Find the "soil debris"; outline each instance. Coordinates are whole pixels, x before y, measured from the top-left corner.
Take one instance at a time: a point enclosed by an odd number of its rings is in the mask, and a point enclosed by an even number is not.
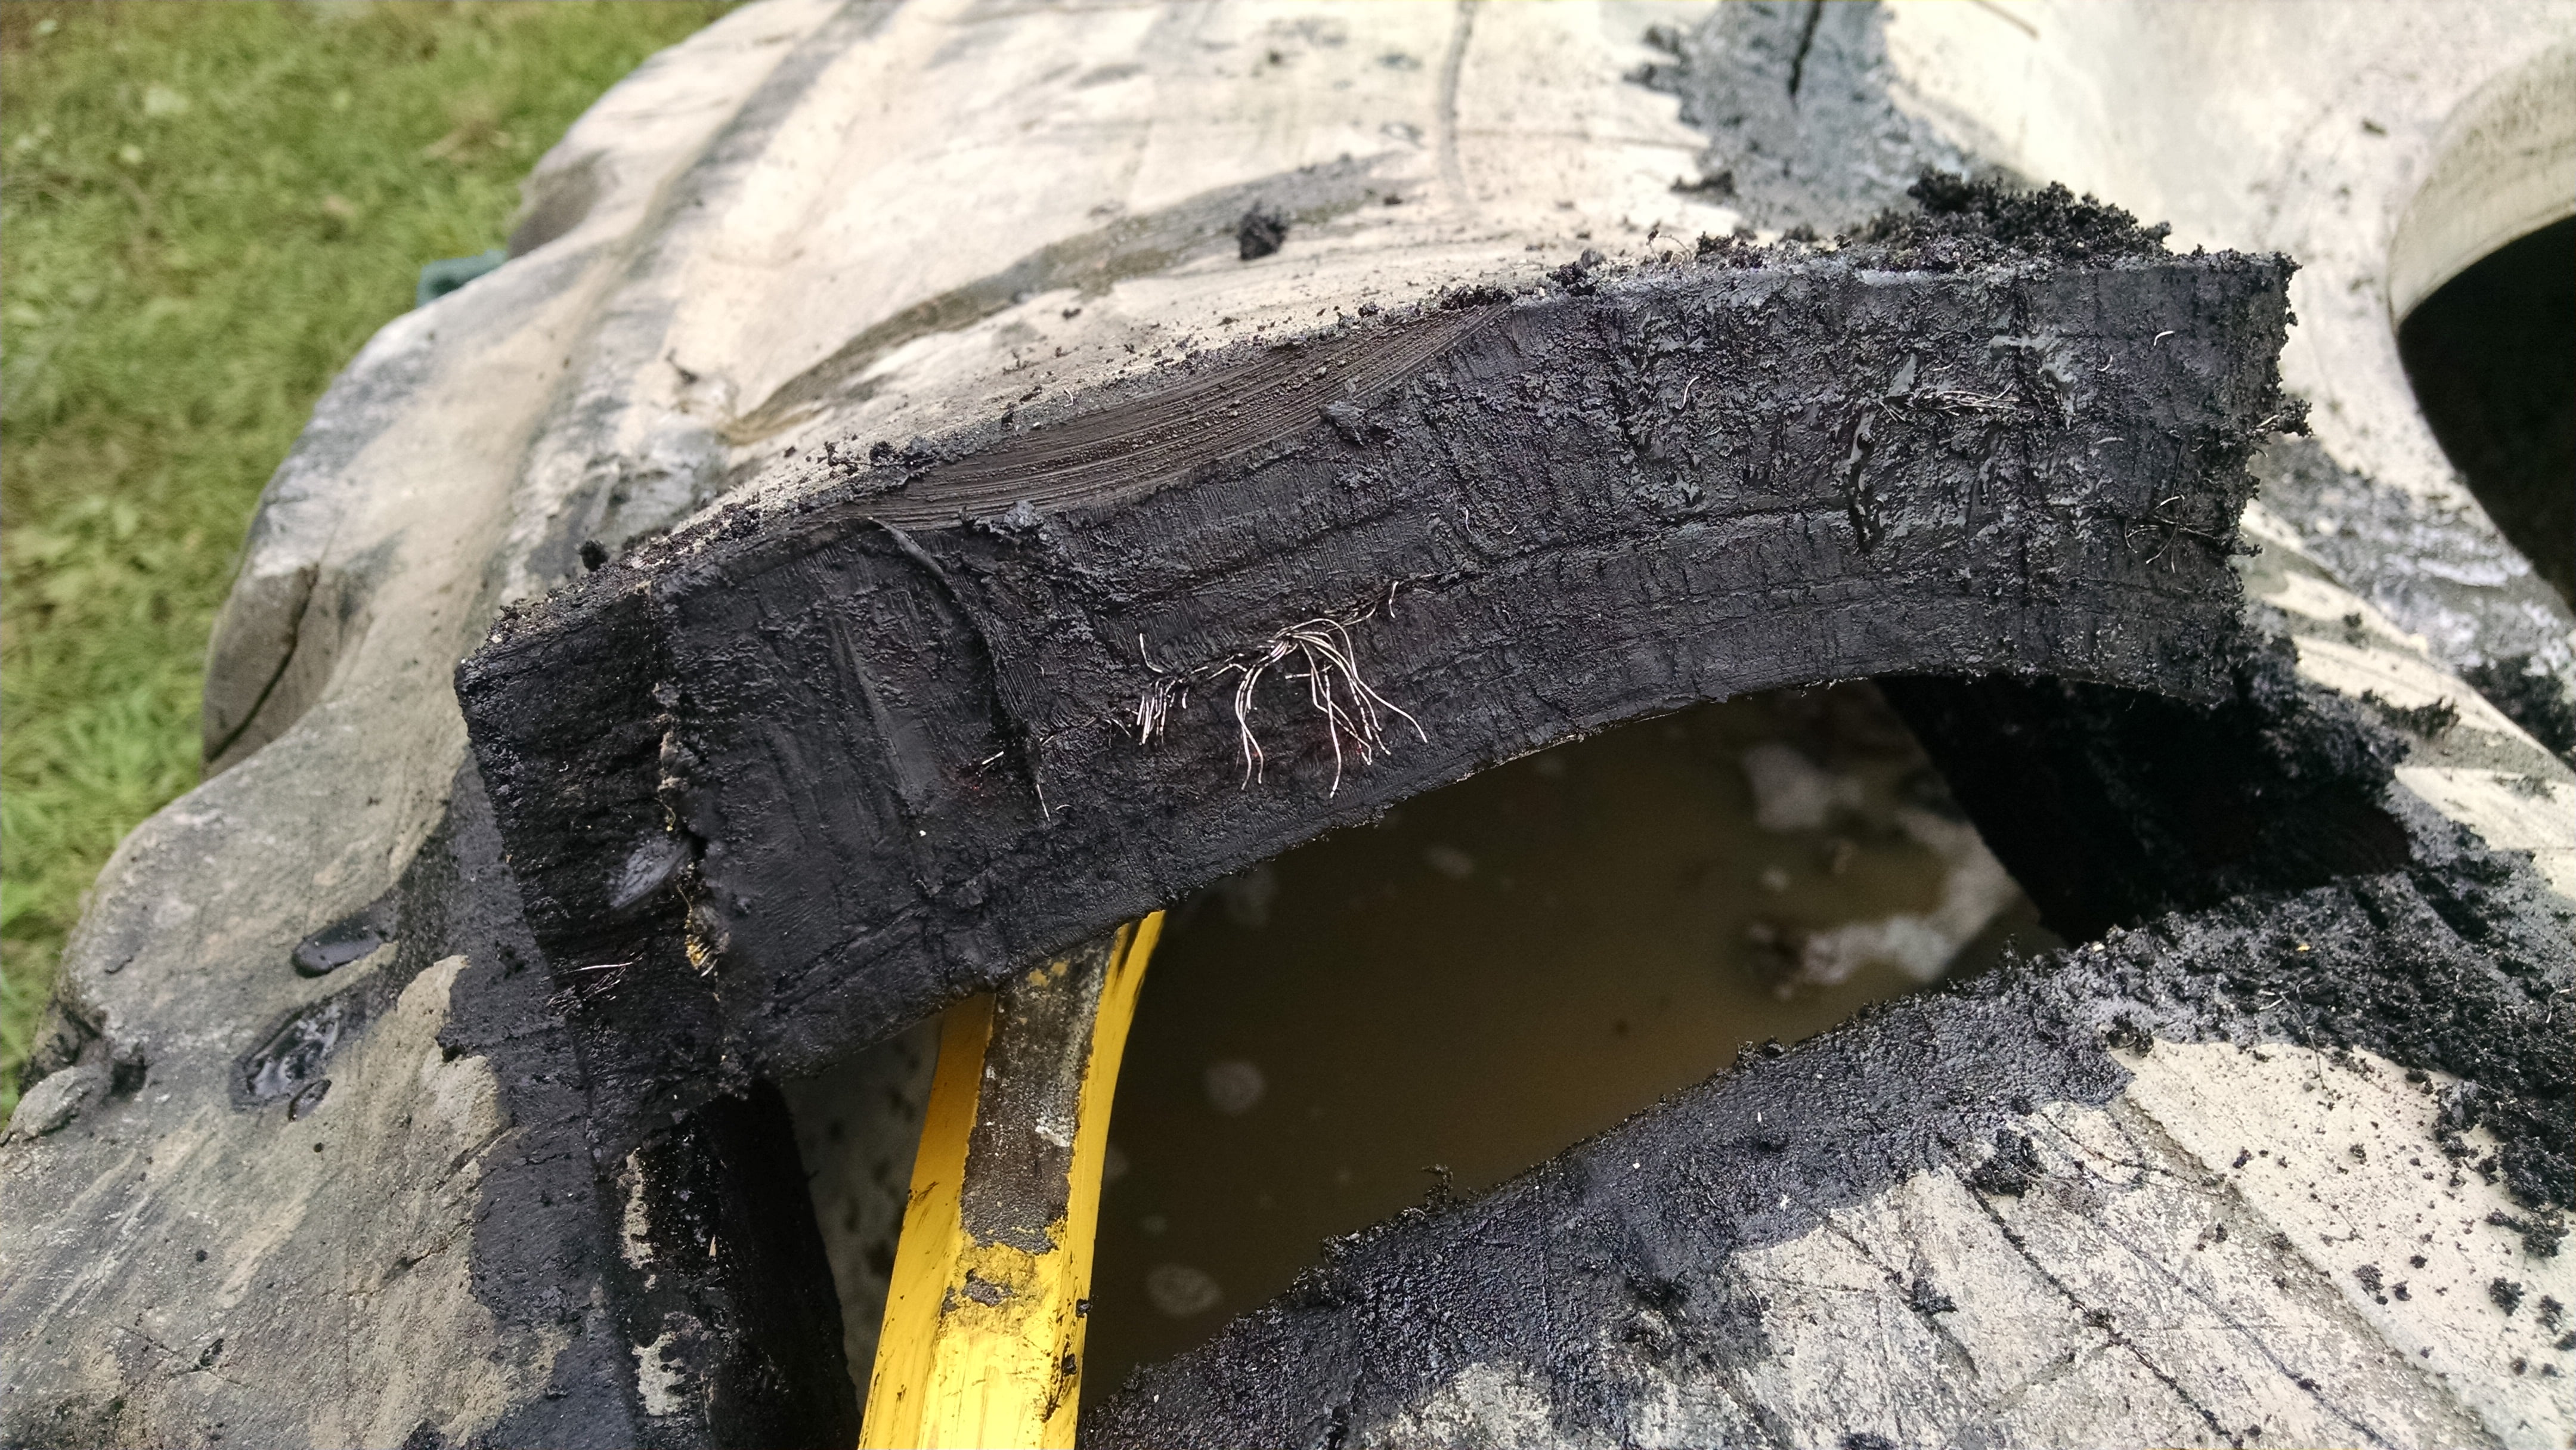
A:
[[[2545,1209],[2525,1218],[2499,1212],[2490,1213],[2485,1222],[2491,1226],[2504,1228],[2519,1235],[2523,1240],[2526,1254],[2535,1258],[2552,1258],[2558,1253],[2566,1232],[2563,1213],[2553,1209]]]
[[[1289,222],[1286,216],[1266,205],[1257,205],[1245,213],[1238,223],[1236,231],[1240,260],[1248,262],[1272,255],[1281,250],[1289,230]]]
[[[2533,655],[2526,653],[2474,665],[2463,671],[2463,678],[2543,746],[2576,766],[2576,705],[2556,677],[2535,666]]]
[[[1849,240],[1889,266],[1907,270],[1944,271],[1989,264],[2012,255],[2044,255],[2068,262],[2102,262],[2164,255],[2169,224],[2141,225],[2132,213],[2088,195],[2079,197],[2057,182],[2034,191],[2019,191],[1995,182],[1926,169],[1906,192],[1920,207],[1919,211],[1889,210],[1859,229]]]
[[[2401,707],[2385,699],[2374,691],[2365,691],[2361,698],[2394,727],[2426,739],[2439,737],[2457,723],[2461,715],[2455,704],[2447,697],[2414,707]]]
[[[2043,1166],[2030,1136],[2008,1129],[1997,1129],[1994,1135],[1995,1152],[1967,1176],[1970,1186],[1988,1194],[2016,1197],[2024,1196],[2043,1172]]]

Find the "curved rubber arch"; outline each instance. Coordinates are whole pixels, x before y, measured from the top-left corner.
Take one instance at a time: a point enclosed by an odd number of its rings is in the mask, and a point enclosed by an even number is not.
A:
[[[2096,266],[2032,256],[1954,272],[1892,272],[1843,253],[1642,269],[1511,302],[1379,317],[1142,376],[1042,429],[969,431],[845,472],[795,500],[728,510],[506,619],[458,672],[458,691],[532,933],[564,976],[622,962],[620,991],[583,998],[603,1152],[643,1142],[690,1105],[764,1077],[799,1076],[1264,858],[1500,762],[1615,724],[1759,689],[1894,674],[2054,676],[2212,701],[2226,690],[2241,594],[2227,557],[2252,484],[2244,456],[2286,418],[2273,368],[2286,320],[2286,262],[2228,255],[2124,257]],[[1217,397],[1303,398],[1305,426],[1278,438],[1246,402],[1241,434],[1213,415],[1192,466],[1147,492],[928,524],[925,499],[983,498],[1009,457],[1032,468],[1007,497],[1055,499],[1047,471],[1091,444],[1163,476],[1169,403]],[[1378,391],[1343,395],[1337,372],[1422,350]],[[1329,637],[1330,697],[1285,666]]]
[[[1157,911],[1116,931],[1105,952],[1069,952],[993,993],[962,1000],[947,1012],[869,1390],[862,1446],[1073,1446],[1102,1170],[1117,1077],[1139,987],[1164,919]],[[1068,1156],[1037,1155],[1064,1175],[1054,1184],[1010,1182],[1016,1163],[986,1145],[1015,1139],[1054,1142],[1047,1105],[1061,1096],[1011,1090],[1057,1063],[1071,1069],[1072,1132]],[[1042,1238],[1014,1243],[992,1232],[969,1205],[997,1191],[1017,1208],[1061,1201],[1061,1217],[1040,1214]]]

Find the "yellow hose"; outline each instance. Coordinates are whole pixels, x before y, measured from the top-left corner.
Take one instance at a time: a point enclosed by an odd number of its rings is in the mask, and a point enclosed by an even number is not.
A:
[[[1164,918],[1159,911],[1117,932],[1085,1035],[1040,1048],[1084,1055],[1061,1217],[1046,1226],[1044,1252],[970,1233],[962,1210],[969,1174],[988,1167],[971,1154],[996,1027],[996,998],[988,994],[959,1003],[947,1013],[871,1380],[861,1442],[863,1447],[1071,1447],[1074,1442],[1101,1174],[1118,1071],[1141,980]],[[1002,989],[1005,994],[1086,991],[1084,954],[1075,952]],[[1043,1123],[998,1124],[1001,1131],[1045,1132]]]

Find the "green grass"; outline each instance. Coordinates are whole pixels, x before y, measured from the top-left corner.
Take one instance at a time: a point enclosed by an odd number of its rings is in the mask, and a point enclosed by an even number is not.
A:
[[[111,4],[0,4],[0,1115],[16,1102],[18,1065],[89,883],[123,834],[198,780],[200,689],[206,642],[258,493],[332,376],[379,326],[408,307],[421,263],[495,247],[506,233],[520,177],[602,89],[721,11],[719,3],[180,5],[132,0]]]

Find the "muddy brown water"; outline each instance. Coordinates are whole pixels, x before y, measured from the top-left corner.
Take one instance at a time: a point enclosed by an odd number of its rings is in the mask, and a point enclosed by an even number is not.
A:
[[[1117,1094],[1088,1333],[1091,1384],[1117,1385],[1132,1367],[1181,1352],[1288,1285],[1328,1236],[1355,1231],[1449,1186],[1461,1195],[1489,1187],[1730,1064],[1744,1045],[1813,1036],[1875,1001],[1988,965],[2010,943],[2027,952],[2058,944],[1956,813],[1917,744],[1867,684],[1754,696],[1627,727],[1506,765],[1408,803],[1379,823],[1301,847],[1174,910],[1149,971]]]

